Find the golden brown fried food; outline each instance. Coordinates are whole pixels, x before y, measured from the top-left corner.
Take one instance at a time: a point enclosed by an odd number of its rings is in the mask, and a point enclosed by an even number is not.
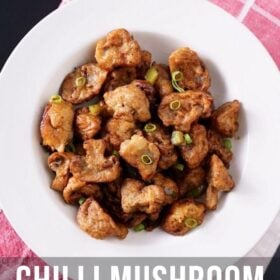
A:
[[[178,157],[174,147],[172,143],[171,142],[171,137],[164,129],[161,125],[157,124],[152,124],[156,126],[156,130],[151,132],[147,131],[146,132],[145,134],[148,141],[154,143],[158,148],[160,152],[160,159],[158,164],[159,168],[163,169],[167,169],[176,163]]]
[[[135,123],[133,122],[121,119],[112,118],[107,122],[106,127],[106,131],[107,131],[110,144],[115,148],[113,149],[119,150],[119,148],[122,142],[131,138],[135,131],[136,127]]]
[[[182,200],[174,203],[170,208],[162,224],[163,230],[170,234],[177,235],[183,235],[185,234],[202,223],[205,215],[205,208],[204,204],[191,201],[187,200]]]
[[[51,187],[55,190],[61,192],[63,191],[67,184],[70,176],[70,174],[69,170],[71,161],[75,154],[63,152],[53,152],[48,158],[48,165],[50,169],[56,173],[56,175],[53,181],[52,182]]]
[[[140,64],[141,60],[141,51],[139,46],[136,40],[134,40],[127,30],[123,29],[117,29],[108,33],[106,37],[98,41],[96,46],[95,57],[99,65],[104,69],[111,70],[116,67],[133,66]]]
[[[83,107],[83,108],[77,110],[75,122],[75,126],[77,134],[79,135],[82,140],[86,140],[91,139],[100,131],[101,127],[101,117],[91,113],[87,107]]]
[[[119,87],[112,91],[109,91],[104,94],[104,100],[109,109],[113,112],[113,116],[116,118],[124,119],[128,121],[135,121],[137,120],[143,122],[149,120],[151,116],[149,109],[149,102],[145,94],[140,88],[133,84]]]
[[[96,140],[91,139],[84,142],[83,146],[86,152],[86,156],[76,156],[72,161],[70,167],[71,172],[74,177],[82,181],[89,182],[97,183],[104,182],[111,182],[119,177],[121,172],[119,161],[117,157],[113,155],[105,158],[104,154],[106,149],[106,145],[105,140],[100,139]]]
[[[171,53],[169,57],[169,65],[171,72],[180,71],[183,75],[183,79],[178,82],[179,86],[186,90],[188,89],[193,90],[198,90],[207,91],[210,86],[211,82],[209,74],[204,64],[200,59],[196,52],[195,52],[189,48],[179,48]]]
[[[138,211],[147,213],[148,214],[157,213],[162,207],[165,201],[165,193],[162,187],[155,185],[151,185],[145,186],[143,182],[133,179],[125,179],[122,186],[121,191],[121,202],[124,213],[133,213]]]
[[[219,198],[219,191],[215,188],[213,186],[209,185],[206,191],[205,202],[207,209],[211,210],[215,210],[217,207],[218,202]]]
[[[210,185],[214,188],[220,191],[229,191],[233,188],[235,184],[233,180],[228,171],[221,160],[220,160],[218,156],[214,154],[214,155],[211,156],[210,163],[210,168],[208,172],[207,179],[209,185]]]
[[[205,182],[206,177],[206,173],[204,169],[202,167],[198,167],[193,169],[188,170],[180,180],[178,184],[179,185],[180,193],[180,197],[184,197],[188,192],[196,188],[200,188]]]
[[[103,195],[100,188],[97,184],[89,183],[87,183],[83,181],[81,181],[74,177],[71,177],[68,182],[67,186],[64,188],[63,193],[63,197],[66,203],[73,204],[78,202],[80,198],[85,197],[93,197],[98,200],[100,200],[101,199]]]
[[[150,105],[150,107],[156,103],[157,99],[157,94],[154,88],[148,81],[144,80],[136,80],[132,82],[131,85],[135,85],[136,86],[144,92],[146,96],[149,101]]]
[[[186,143],[180,146],[180,148],[181,154],[186,163],[189,168],[195,168],[199,166],[206,156],[208,152],[208,147],[207,132],[204,126],[199,124],[194,124],[191,128],[190,132],[189,133],[191,137],[192,141],[191,145]]]
[[[221,135],[210,129],[207,135],[208,139],[209,153],[212,154],[214,153],[218,155],[220,159],[224,162],[226,166],[229,166],[230,161],[232,160],[233,154],[231,150],[225,147],[224,143],[224,139]]]
[[[167,65],[161,64],[155,64],[153,65],[158,72],[158,75],[157,80],[156,80],[154,85],[156,89],[159,93],[161,97],[163,97],[173,92],[174,92],[173,86],[172,86],[170,73],[169,68]]]
[[[111,217],[111,216],[104,211],[97,201],[92,198],[88,198],[80,207],[77,216],[77,221],[81,229],[87,233],[91,236],[97,239],[103,239],[110,236],[115,236],[120,239],[124,239],[128,233],[127,229],[124,225],[116,223]]]
[[[106,79],[108,72],[97,65],[92,63],[88,63],[77,68],[66,76],[62,84],[60,89],[60,93],[64,100],[68,101],[74,104],[79,104],[88,100],[99,94],[101,88]]]
[[[132,166],[138,169],[139,173],[144,180],[149,180],[155,175],[158,163],[160,156],[159,150],[156,145],[150,142],[143,137],[138,135],[133,135],[130,140],[126,140],[121,144],[119,153],[124,160]]]
[[[49,147],[53,151],[64,152],[65,146],[71,142],[73,135],[73,131],[72,127],[74,116],[74,112],[73,107],[70,103],[60,100],[59,103],[54,103],[49,102],[49,104],[45,107],[40,126],[40,131],[42,140],[42,144]]]
[[[222,105],[217,109],[214,111],[211,117],[212,123],[213,128],[218,132],[223,135],[227,137],[233,137],[236,133],[238,130],[239,126],[238,119],[239,113],[241,106],[240,102],[237,100],[233,100],[235,101],[228,102]]]
[[[168,95],[163,97],[158,109],[158,115],[161,120],[165,126],[174,126],[176,130],[187,132],[190,130],[192,123],[196,122],[200,118],[205,118],[210,116],[212,111],[212,107],[213,101],[212,97],[208,94],[204,92],[198,91],[189,91],[182,93],[172,93]]]
[[[141,50],[141,61],[139,65],[138,64],[136,68],[137,74],[137,79],[144,79],[147,72],[150,67],[150,66],[152,62],[152,57],[151,53],[145,50]]]

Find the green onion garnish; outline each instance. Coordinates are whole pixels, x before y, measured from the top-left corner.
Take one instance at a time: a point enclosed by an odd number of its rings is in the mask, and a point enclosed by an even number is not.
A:
[[[183,171],[184,169],[184,165],[180,163],[176,163],[174,166],[174,168],[180,171]]]
[[[171,73],[172,80],[172,84],[173,88],[174,88],[179,92],[184,92],[184,89],[179,86],[177,82],[182,80],[183,79],[183,75],[182,72],[178,71],[175,71]]]
[[[223,141],[223,145],[226,149],[231,150],[232,148],[232,143],[230,139],[224,139]]]
[[[73,143],[68,144],[65,148],[66,153],[67,152],[71,152],[75,153],[76,152],[76,148]]]
[[[75,79],[75,83],[76,87],[82,87],[86,84],[87,80],[85,77],[81,76]]]
[[[157,128],[157,126],[156,125],[152,123],[149,123],[145,125],[144,130],[144,131],[149,132],[147,133],[154,132]]]
[[[169,105],[169,108],[174,111],[179,109],[181,106],[181,102],[178,100],[174,100],[176,101],[172,101]]]
[[[81,205],[85,202],[86,198],[85,197],[81,197],[78,202],[79,204],[80,205]]]
[[[158,74],[159,74],[156,68],[155,67],[151,67],[147,72],[145,76],[145,80],[152,84],[153,85],[157,79],[158,78]]]
[[[186,133],[185,135],[184,133],[184,137],[185,141],[188,145],[192,144],[192,139],[190,135],[191,134]]]
[[[196,219],[192,218],[186,218],[184,222],[186,226],[192,229],[198,226],[198,221]]]
[[[113,150],[112,155],[117,156],[115,157],[119,157],[120,156],[118,152],[119,151]]]
[[[153,162],[152,158],[147,154],[143,154],[141,157],[142,164],[143,163],[147,165],[151,165]]]
[[[146,227],[142,224],[139,224],[132,229],[136,232],[140,232],[144,230],[145,228]]]
[[[88,107],[91,114],[95,115],[99,115],[101,111],[101,107],[99,103],[91,105]]]
[[[180,131],[173,131],[172,133],[171,140],[172,144],[177,146],[183,144],[184,140],[184,134]]]
[[[203,185],[200,186],[195,188],[190,190],[190,191],[187,192],[186,197],[191,198],[196,198],[200,196],[200,194],[201,196],[204,190],[205,190],[205,186]]]
[[[61,96],[59,95],[55,95],[51,96],[51,97],[49,101],[51,103],[59,104],[63,101]]]

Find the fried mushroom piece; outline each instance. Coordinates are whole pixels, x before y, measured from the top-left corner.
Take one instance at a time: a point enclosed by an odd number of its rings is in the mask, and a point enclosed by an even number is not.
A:
[[[92,198],[88,198],[80,207],[78,211],[77,217],[77,221],[81,229],[91,236],[97,239],[105,239],[106,237],[115,236],[120,239],[124,239],[127,236],[128,232],[127,228],[124,225],[116,223],[111,217],[110,215],[105,212],[100,205],[96,200]]]
[[[207,93],[199,91],[187,91],[183,93],[172,93],[168,95],[163,97],[158,109],[158,116],[162,121],[165,126],[174,126],[176,130],[187,132],[190,130],[192,123],[196,122],[200,118],[206,118],[210,116],[212,111],[212,107],[213,101],[212,97]]]
[[[227,137],[233,137],[236,133],[238,130],[239,126],[238,119],[240,108],[241,106],[239,101],[237,100],[233,100],[235,101],[228,102],[220,106],[219,108],[214,111],[211,117],[212,125],[215,130],[221,134]]]
[[[155,64],[153,65],[158,72],[158,77],[154,84],[155,88],[159,93],[161,97],[163,97],[173,92],[174,90],[171,82],[171,78],[169,68],[167,65],[161,64]]]
[[[123,29],[117,29],[108,33],[106,37],[98,41],[96,46],[95,57],[99,65],[103,68],[108,70],[112,70],[113,68],[120,67],[128,66],[132,67],[140,64],[141,60],[141,51],[139,46],[136,40],[134,40],[127,30]]]
[[[199,124],[194,124],[191,128],[191,129],[189,133],[193,142],[190,144],[185,144],[180,146],[180,149],[182,157],[185,161],[188,167],[191,168],[195,168],[199,166],[206,156],[208,152],[208,147],[207,132],[204,126]]]
[[[89,183],[84,182],[79,180],[74,177],[71,177],[68,182],[67,186],[64,188],[63,193],[63,197],[66,203],[71,204],[77,203],[81,197],[93,197],[99,201],[102,197],[102,193],[100,188],[97,184]]]
[[[157,213],[162,207],[165,201],[165,194],[163,188],[159,186],[155,185],[151,185],[145,186],[143,182],[133,179],[128,178],[124,180],[121,190],[121,202],[124,213],[133,213],[138,211],[143,212],[148,214]]]
[[[137,77],[137,79],[144,79],[147,72],[150,67],[150,66],[152,62],[152,57],[151,53],[145,50],[141,50],[141,60],[140,64],[136,67]]]
[[[214,155],[211,156],[210,163],[210,167],[207,175],[207,179],[208,185],[209,185],[216,189],[220,191],[229,191],[233,188],[235,184],[233,180],[228,171],[221,160],[220,160],[218,156],[214,154]]]
[[[174,203],[170,208],[163,221],[162,226],[163,230],[170,234],[177,235],[183,235],[202,223],[205,215],[205,208],[204,204],[192,201],[186,200],[182,200]]]
[[[67,184],[70,176],[69,168],[70,168],[71,159],[73,158],[74,154],[65,152],[53,152],[48,158],[48,165],[50,169],[56,173],[56,175],[53,181],[52,182],[51,187],[55,190],[61,192],[63,191]]]
[[[122,142],[131,138],[131,137],[134,133],[136,126],[134,122],[129,121],[121,119],[112,118],[107,122],[106,126],[106,130],[108,134],[110,144],[115,148],[113,149],[119,150],[119,148]]]
[[[180,180],[179,184],[178,182],[180,193],[180,197],[184,197],[188,192],[196,188],[200,188],[205,182],[206,177],[206,173],[202,167],[198,167],[193,169],[188,170]]]
[[[211,83],[210,76],[204,64],[200,59],[196,52],[188,48],[179,48],[171,53],[169,57],[169,65],[171,72],[180,71],[183,75],[183,79],[178,82],[179,86],[186,90],[188,89],[193,90],[198,90],[207,91]]]
[[[178,157],[174,147],[172,143],[171,142],[171,137],[160,124],[155,124],[156,126],[156,130],[154,131],[149,132],[145,132],[146,139],[150,142],[154,143],[158,148],[160,152],[160,157],[158,165],[160,169],[167,169],[176,163]]]
[[[150,142],[143,137],[138,135],[133,135],[130,140],[126,140],[121,144],[119,153],[122,158],[129,164],[134,167],[137,168],[141,176],[145,180],[149,180],[155,175],[158,163],[160,156],[159,150],[156,145]]]
[[[70,166],[70,170],[74,177],[82,181],[87,182],[99,183],[104,182],[111,182],[118,178],[121,170],[118,158],[113,155],[105,158],[104,154],[106,149],[106,144],[105,140],[100,139],[96,140],[91,139],[84,142],[83,146],[86,152],[86,156],[76,156],[72,161]]]
[[[65,146],[71,142],[73,136],[73,132],[72,125],[73,125],[74,113],[73,106],[69,103],[62,100],[58,103],[54,103],[49,102],[49,104],[45,107],[40,126],[40,131],[42,140],[42,144],[49,147],[53,151],[64,152]]]
[[[75,126],[77,134],[79,135],[82,140],[86,140],[91,139],[100,131],[101,127],[101,117],[91,113],[87,107],[83,107],[83,108],[77,110],[76,115],[75,122]]]
[[[88,100],[99,94],[103,84],[105,82],[108,72],[97,65],[92,63],[88,63],[77,68],[66,76],[61,86],[60,91],[61,96],[62,95],[63,99],[74,104],[79,104]]]
[[[140,88],[133,84],[119,87],[112,91],[109,91],[104,94],[104,100],[109,110],[113,112],[113,117],[116,118],[124,119],[128,121],[139,121],[143,122],[149,120],[151,116],[149,109],[149,103],[148,99],[145,94]]]
[[[232,151],[225,147],[224,144],[224,140],[222,136],[216,132],[210,129],[207,134],[208,139],[209,153],[212,154],[217,154],[227,167],[228,167],[230,162],[232,159],[233,155]]]

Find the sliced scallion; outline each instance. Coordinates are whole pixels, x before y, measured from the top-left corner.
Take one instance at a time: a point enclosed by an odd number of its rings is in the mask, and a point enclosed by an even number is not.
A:
[[[182,72],[178,71],[175,71],[171,73],[172,83],[173,88],[177,90],[179,92],[184,92],[184,89],[178,85],[178,82],[182,80],[183,79],[183,75]]]
[[[196,219],[192,218],[186,218],[184,222],[186,226],[192,229],[198,226],[198,221]]]
[[[181,106],[181,102],[179,100],[175,100],[173,101],[169,104],[169,108],[173,111],[174,111],[178,110]]]
[[[147,165],[151,165],[153,162],[152,158],[147,154],[143,154],[141,157],[142,164],[143,163]]]
[[[88,107],[91,114],[95,115],[99,115],[101,111],[101,107],[99,103],[91,105]]]
[[[144,131],[148,132],[146,133],[154,132],[157,128],[157,126],[156,125],[152,123],[149,123],[144,126]]]
[[[192,145],[192,139],[190,135],[191,134],[186,133],[185,135],[184,133],[184,137],[186,144],[190,145],[191,143]]]
[[[155,67],[151,67],[147,72],[145,76],[145,80],[152,84],[153,85],[157,79],[158,78],[158,74],[159,74],[156,68]]]
[[[226,149],[231,150],[232,148],[232,143],[230,139],[224,139],[223,141],[223,145]]]
[[[55,95],[51,96],[51,97],[49,101],[51,102],[49,103],[52,103],[59,104],[63,101],[61,96],[59,95]]]
[[[171,140],[172,144],[177,146],[183,144],[184,140],[184,134],[180,131],[173,131],[171,136]]]
[[[183,171],[184,169],[184,165],[180,163],[176,163],[174,166],[174,168],[180,171]]]
[[[80,205],[81,205],[85,202],[86,198],[85,197],[81,197],[78,202],[79,204]]]
[[[86,77],[82,76],[79,77],[78,76],[75,80],[75,83],[76,87],[82,87],[86,84],[87,80]]]
[[[146,227],[142,224],[139,224],[137,225],[132,229],[136,232],[140,232],[144,230],[145,228]]]

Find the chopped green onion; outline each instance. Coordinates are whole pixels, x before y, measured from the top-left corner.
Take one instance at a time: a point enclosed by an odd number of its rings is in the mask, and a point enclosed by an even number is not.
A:
[[[182,72],[178,71],[175,71],[171,73],[172,80],[172,84],[173,88],[174,88],[179,92],[184,92],[184,89],[179,86],[177,82],[182,80],[183,79],[183,75]]]
[[[181,102],[178,100],[174,100],[176,101],[172,101],[169,105],[170,109],[174,111],[179,109],[181,106]]]
[[[119,157],[120,156],[118,152],[119,151],[113,150],[112,155],[117,156],[115,157]]]
[[[191,134],[186,133],[185,135],[184,133],[184,137],[185,141],[188,145],[192,144],[192,139],[190,135]]]
[[[68,144],[65,148],[66,153],[67,152],[71,152],[75,153],[76,152],[76,148],[73,143]]]
[[[230,139],[224,139],[223,141],[223,145],[226,149],[231,150],[232,148],[232,143]]]
[[[75,83],[76,87],[82,87],[86,84],[87,80],[85,77],[81,76],[75,79]]]
[[[61,96],[59,95],[55,95],[51,96],[51,97],[49,101],[51,102],[49,103],[52,103],[59,104],[63,101]]]
[[[86,198],[85,197],[81,197],[78,202],[79,204],[80,205],[81,205],[85,202]]]
[[[198,221],[196,219],[192,218],[186,218],[184,222],[186,226],[192,229],[198,226]]]
[[[91,114],[95,115],[99,115],[101,112],[101,107],[99,103],[91,105],[88,107]]]
[[[149,123],[145,125],[144,130],[149,133],[150,132],[154,132],[157,128],[157,126],[156,125],[152,123]]]
[[[146,227],[142,224],[139,224],[132,229],[136,232],[140,232],[144,230],[145,228]]]
[[[180,171],[183,171],[184,169],[184,165],[180,163],[176,163],[174,166],[174,168]]]
[[[190,191],[187,192],[186,197],[191,198],[196,198],[200,196],[204,192],[205,188],[205,186],[203,185],[200,186],[195,188],[190,190]]]
[[[143,154],[141,157],[142,164],[143,163],[147,165],[151,165],[153,162],[152,158],[147,154]]]
[[[145,76],[145,80],[152,84],[153,85],[157,79],[159,74],[156,68],[155,67],[151,67],[147,72]]]
[[[172,144],[177,146],[183,144],[184,140],[184,134],[180,131],[173,131],[172,133],[171,140]]]

